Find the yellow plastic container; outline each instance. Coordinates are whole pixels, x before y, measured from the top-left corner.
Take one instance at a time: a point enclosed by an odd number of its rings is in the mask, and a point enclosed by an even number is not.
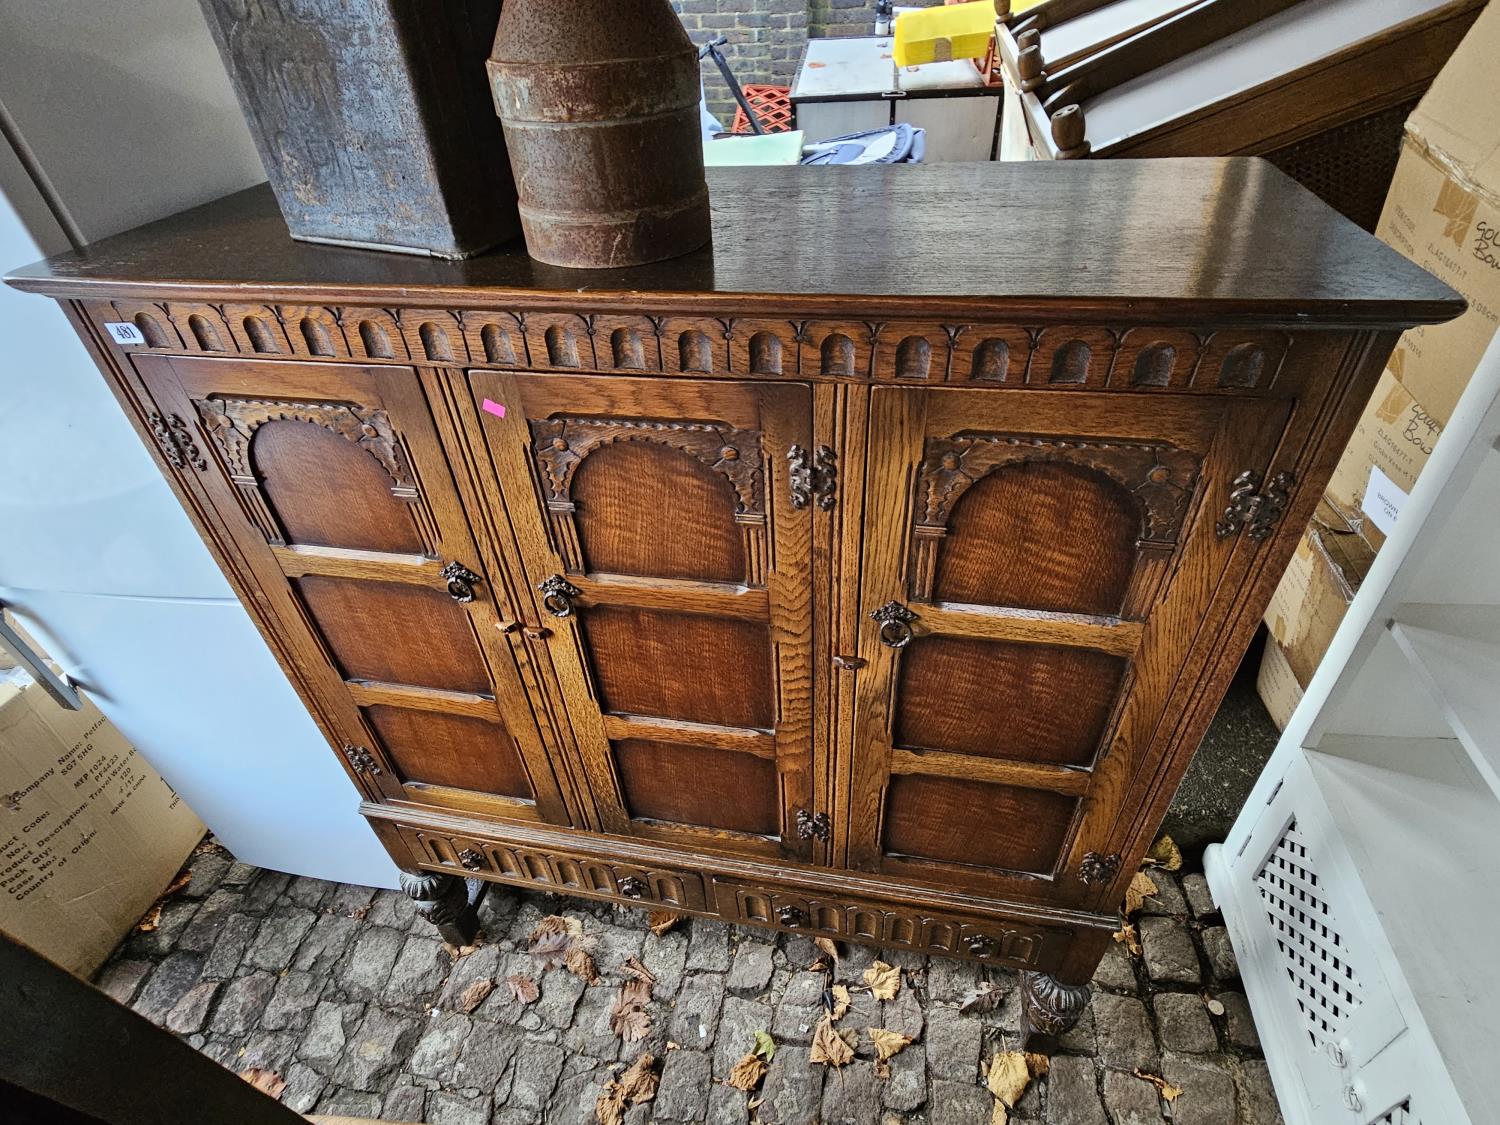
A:
[[[994,33],[996,14],[993,0],[976,0],[972,2],[932,7],[901,14],[895,22],[894,58],[897,65],[903,67],[957,59],[986,57]]]

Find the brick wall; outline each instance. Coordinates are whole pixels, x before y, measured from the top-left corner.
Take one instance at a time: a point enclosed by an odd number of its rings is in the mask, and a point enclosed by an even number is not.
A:
[[[723,51],[740,83],[791,85],[807,38],[874,34],[875,0],[671,0],[694,42],[700,46],[721,35],[729,37]],[[710,109],[729,127],[734,113],[734,103],[716,66],[707,61],[704,70],[705,90]],[[943,0],[900,0],[904,4],[923,7]]]

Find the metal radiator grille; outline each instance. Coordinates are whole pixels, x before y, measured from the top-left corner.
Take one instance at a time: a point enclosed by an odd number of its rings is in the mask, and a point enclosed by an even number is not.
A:
[[[1343,940],[1320,888],[1319,877],[1294,820],[1287,828],[1254,880],[1274,929],[1285,967],[1296,992],[1304,1023],[1315,1049],[1340,1038],[1350,1016],[1362,1003],[1362,989],[1347,956]],[[1391,1120],[1406,1122],[1405,1116]]]

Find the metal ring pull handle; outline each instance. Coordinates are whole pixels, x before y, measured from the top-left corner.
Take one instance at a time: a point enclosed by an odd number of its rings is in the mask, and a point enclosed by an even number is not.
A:
[[[581,591],[560,575],[552,575],[537,586],[537,590],[543,595],[543,604],[548,613],[557,618],[564,619],[571,617],[575,608],[572,600],[581,596]]]
[[[879,638],[882,644],[893,649],[901,649],[909,645],[915,637],[911,625],[919,616],[897,601],[891,601],[875,611],[869,616],[880,625]]]
[[[459,563],[453,561],[442,569],[441,576],[446,581],[448,594],[456,602],[463,604],[473,603],[476,599],[475,587],[483,581],[480,576]]]

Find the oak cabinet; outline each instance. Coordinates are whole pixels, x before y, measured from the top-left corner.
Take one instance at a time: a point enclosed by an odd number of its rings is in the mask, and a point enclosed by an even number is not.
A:
[[[18,273],[11,283],[59,297],[358,787],[369,821],[409,876],[407,890],[451,938],[472,936],[467,877],[649,905],[1018,967],[1032,1043],[1043,1046],[1079,1015],[1122,897],[1401,328],[1457,314],[1453,293],[1255,160],[715,173],[715,247],[673,262],[603,275],[547,270],[514,249],[452,264],[294,245],[261,188]],[[987,199],[1004,200],[1005,237],[991,244],[969,234]]]

